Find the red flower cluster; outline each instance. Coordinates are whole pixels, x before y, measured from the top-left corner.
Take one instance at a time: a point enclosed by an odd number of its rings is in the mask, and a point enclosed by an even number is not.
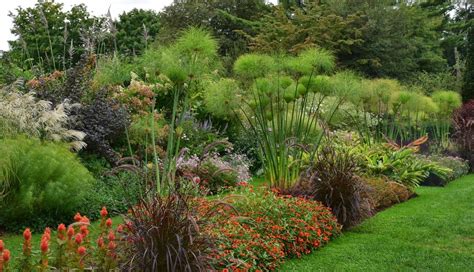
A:
[[[8,270],[8,266],[10,259],[10,252],[9,250],[5,248],[3,240],[0,240],[0,272],[2,271],[6,271]]]
[[[257,271],[274,270],[282,263],[285,257],[299,257],[303,254],[307,254],[326,243],[334,236],[340,234],[340,227],[328,208],[317,202],[300,198],[279,195],[275,192],[268,192],[261,189],[255,190],[250,187],[241,189],[244,197],[229,198],[234,199],[227,208],[223,205],[218,210],[217,215],[212,217],[212,223],[205,230],[209,235],[218,241],[218,245],[210,254],[213,261],[213,266],[224,271]],[[197,200],[199,213],[204,215],[215,206],[210,200]]]

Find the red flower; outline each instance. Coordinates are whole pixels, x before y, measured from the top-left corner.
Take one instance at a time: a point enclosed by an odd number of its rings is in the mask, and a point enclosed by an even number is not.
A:
[[[6,248],[3,252],[2,257],[4,262],[7,263],[10,259],[11,255],[9,250],[7,249]]]
[[[104,245],[104,241],[102,237],[100,237],[97,239],[97,243],[98,247],[102,248]]]
[[[41,242],[40,246],[41,252],[45,254],[46,253],[47,253],[49,245],[48,244],[49,241],[46,239],[42,239]]]
[[[121,224],[117,226],[117,230],[119,233],[123,232],[124,228],[122,224]]]
[[[110,218],[109,217],[106,221],[106,225],[107,227],[111,227],[112,225],[112,219]]]
[[[80,227],[80,231],[83,237],[86,237],[89,233],[89,229],[88,231],[87,225],[83,225]]]
[[[0,240],[0,251],[1,253],[4,249],[4,244],[3,240]]]
[[[229,272],[229,269],[225,268],[221,271],[224,272]]]
[[[110,250],[114,250],[116,248],[116,244],[112,241],[110,241],[108,245],[108,249]]]
[[[62,232],[66,231],[66,226],[64,224],[60,224],[59,226],[58,224],[58,230],[57,228],[58,232]]]
[[[31,240],[31,232],[29,228],[25,229],[25,230],[23,234],[24,239],[28,241]]]
[[[75,241],[77,244],[81,244],[83,240],[83,238],[82,234],[78,233],[75,237]]]
[[[89,224],[90,222],[90,220],[85,216],[83,216],[80,220],[81,223],[84,223]]]
[[[82,256],[85,255],[86,251],[86,248],[84,246],[80,246],[79,248],[78,246],[77,253]]]
[[[80,213],[76,213],[76,215],[74,217],[74,221],[77,222],[81,221],[82,217]]]
[[[112,232],[114,231],[110,231],[108,236],[108,240],[110,241],[114,241],[115,239],[115,234]]]
[[[100,212],[101,217],[103,217],[103,218],[107,216],[108,214],[108,212],[105,206],[104,206]]]
[[[70,240],[71,238],[72,240],[73,235],[74,237],[75,232],[73,227],[69,227],[67,233],[67,234]]]

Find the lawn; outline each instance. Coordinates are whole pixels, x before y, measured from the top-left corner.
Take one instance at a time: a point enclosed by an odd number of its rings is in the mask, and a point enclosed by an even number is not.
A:
[[[434,187],[420,187],[417,191],[419,196],[414,199],[381,212],[354,229],[345,233],[322,249],[300,259],[289,260],[280,271],[447,271],[472,271],[474,267],[474,175],[469,175],[452,182],[446,188]]]

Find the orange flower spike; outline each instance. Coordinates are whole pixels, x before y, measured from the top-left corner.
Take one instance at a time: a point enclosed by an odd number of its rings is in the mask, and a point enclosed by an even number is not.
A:
[[[60,224],[59,226],[58,224],[57,233],[58,239],[63,240],[65,239],[66,227],[64,224]]]
[[[88,236],[87,235],[89,234],[89,231],[87,225],[83,225],[80,227],[80,231],[82,235],[84,238]]]
[[[49,240],[47,239],[42,239],[41,242],[40,247],[41,251],[43,254],[47,254],[49,247]]]
[[[108,212],[105,206],[104,206],[100,212],[101,217],[104,218],[108,215]]]
[[[77,252],[80,256],[84,256],[85,255],[87,250],[86,249],[84,246],[80,246],[79,248],[78,246]]]
[[[114,232],[112,231],[110,231],[108,236],[108,240],[110,241],[114,241],[116,237],[115,236]]]
[[[71,240],[75,233],[74,228],[70,226],[67,231],[67,235],[69,239],[70,240]]]
[[[83,239],[83,237],[81,233],[78,233],[75,237],[75,241],[78,245],[82,243]]]
[[[103,248],[104,246],[104,241],[102,237],[99,237],[97,240],[97,244],[99,248]]]
[[[76,213],[76,215],[74,217],[74,221],[76,222],[80,222],[82,218],[81,214],[80,213]]]
[[[30,241],[31,239],[31,234],[32,236],[31,231],[29,228],[26,228],[24,232],[23,231],[23,236],[26,241]]]
[[[116,246],[115,242],[111,241],[110,241],[108,245],[108,249],[112,251],[113,250],[117,247]]]
[[[85,216],[83,216],[80,220],[79,222],[87,224],[91,223],[90,222],[90,220]]]
[[[109,229],[112,225],[112,223],[113,223],[111,218],[108,218],[106,221],[106,225]]]
[[[4,249],[3,252],[2,257],[3,261],[5,264],[9,262],[11,258],[11,254],[9,250],[8,249]]]

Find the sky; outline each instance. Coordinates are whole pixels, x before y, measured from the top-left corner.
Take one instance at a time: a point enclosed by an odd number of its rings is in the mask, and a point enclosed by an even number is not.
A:
[[[109,8],[113,17],[117,18],[122,12],[131,10],[134,8],[151,9],[159,11],[174,1],[172,0],[57,0],[54,2],[59,2],[64,4],[64,9],[69,10],[71,6],[83,3],[88,7],[89,12],[95,15],[102,15],[106,14]],[[14,40],[15,36],[11,34],[10,30],[12,27],[12,20],[8,15],[10,11],[14,12],[17,7],[20,6],[24,8],[33,6],[38,0],[2,0],[0,3],[0,49],[5,51],[9,49],[8,40]],[[272,0],[271,2],[276,2],[276,0]]]

